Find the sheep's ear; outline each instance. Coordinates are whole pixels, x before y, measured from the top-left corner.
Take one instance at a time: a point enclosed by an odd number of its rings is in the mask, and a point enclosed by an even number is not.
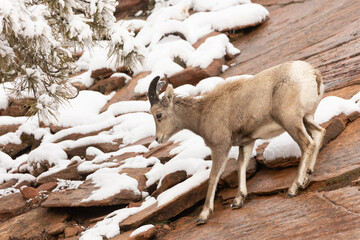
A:
[[[165,92],[165,96],[164,96],[167,102],[168,101],[170,103],[172,103],[173,102],[174,94],[173,86],[170,84],[168,84],[168,85]]]

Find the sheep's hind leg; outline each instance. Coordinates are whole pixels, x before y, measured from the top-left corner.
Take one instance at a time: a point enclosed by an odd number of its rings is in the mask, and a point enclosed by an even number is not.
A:
[[[301,123],[287,129],[286,129],[290,135],[299,146],[301,150],[302,155],[298,169],[297,174],[292,184],[288,190],[288,196],[291,197],[296,195],[299,188],[304,189],[308,185],[309,181],[309,175],[307,172],[309,164],[315,148],[315,144],[313,140],[309,135],[306,130],[304,125],[301,121]]]
[[[314,168],[317,158],[319,151],[322,145],[325,134],[325,129],[318,125],[314,120],[314,119],[313,115],[306,115],[304,118],[305,127],[310,134],[315,143],[315,146],[307,171],[308,174],[312,174],[314,170]]]
[[[251,157],[252,152],[254,144],[254,142],[243,147],[239,145],[238,165],[239,165],[238,174],[238,191],[236,196],[233,202],[230,207],[233,209],[237,209],[242,207],[245,199],[247,195],[246,176],[246,170]]]

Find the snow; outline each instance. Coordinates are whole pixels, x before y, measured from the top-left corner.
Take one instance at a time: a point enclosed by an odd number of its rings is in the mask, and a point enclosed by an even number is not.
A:
[[[98,170],[94,173],[87,176],[86,180],[90,180],[93,182],[94,186],[99,188],[92,192],[92,194],[87,198],[82,200],[82,202],[95,201],[102,200],[117,194],[122,190],[128,190],[132,191],[136,194],[140,194],[140,192],[137,187],[138,187],[138,183],[136,179],[130,177],[125,174],[119,174],[119,169],[109,168],[103,168]]]
[[[216,11],[235,6],[239,4],[250,3],[252,2],[249,0],[229,0],[225,1],[221,0],[193,0],[192,2],[192,6],[193,10],[198,11]]]
[[[0,84],[0,111],[1,109],[5,109],[7,108],[9,103],[9,99],[8,92],[6,88],[11,87],[11,84],[7,83],[3,83],[5,84]],[[0,54],[1,52],[1,46],[0,48]]]
[[[149,112],[150,110],[150,105],[149,101],[123,101],[115,103],[111,105],[110,105],[107,111],[114,115],[118,115],[133,112]]]
[[[50,120],[44,123],[67,128],[54,133],[48,128],[39,127],[38,118],[0,116],[0,125],[20,124],[18,131],[0,136],[0,144],[21,144],[21,133],[34,134],[35,138],[42,141],[38,148],[13,160],[10,156],[0,151],[0,184],[11,179],[33,182],[36,178],[29,174],[10,173],[28,171],[34,166],[46,162],[52,166],[37,178],[39,179],[64,169],[71,163],[79,162],[78,172],[93,172],[85,179],[93,182],[96,188],[88,198],[82,201],[97,201],[113,196],[126,189],[142,196],[145,201],[140,207],[126,208],[115,211],[91,228],[82,233],[81,239],[87,240],[109,238],[113,237],[120,233],[119,223],[128,217],[154,204],[160,207],[193,188],[202,184],[208,179],[212,163],[203,159],[212,154],[201,137],[188,130],[182,130],[169,139],[178,145],[169,154],[175,156],[164,164],[154,157],[146,158],[141,155],[160,145],[155,141],[148,147],[130,144],[155,134],[155,125],[148,101],[123,101],[113,104],[101,114],[100,109],[116,94],[104,95],[98,92],[85,90],[60,109],[58,120]],[[137,47],[144,55],[143,65],[135,66],[134,75],[146,71],[152,72],[138,81],[134,91],[140,94],[146,94],[151,80],[156,76],[169,77],[183,70],[182,66],[174,62],[174,58],[179,58],[188,66],[206,68],[216,59],[220,59],[228,53],[234,55],[239,54],[240,50],[235,48],[224,33],[208,38],[196,49],[192,45],[206,35],[214,31],[219,32],[241,26],[251,25],[264,20],[270,13],[259,4],[252,4],[250,0],[170,0],[156,2],[155,8],[146,21],[137,19],[120,21],[108,30],[112,38],[112,44],[118,44],[125,39],[123,53],[128,53]],[[85,51],[76,64],[76,71],[85,70],[82,74],[72,78],[70,82],[80,82],[89,88],[95,80],[90,77],[92,71],[101,68],[109,68],[116,71],[116,65],[107,55],[107,41],[98,41],[94,48]],[[157,188],[161,186],[164,177],[177,171],[185,171],[189,178],[160,194],[156,199],[148,196],[148,192],[139,192],[137,180],[121,172],[125,168],[145,168],[151,166],[151,170],[145,174],[147,179],[146,186],[157,183]],[[321,124],[342,113],[347,114],[360,110],[360,92],[348,101],[337,97],[328,97],[322,100],[315,114],[316,121]],[[13,5],[19,1],[3,0],[0,9],[0,31],[5,16],[13,16],[15,31],[23,31],[32,36],[49,30],[41,24],[42,7],[35,11],[40,16],[27,27],[23,29],[20,13],[14,11]],[[282,157],[300,156],[300,149],[287,133],[266,141],[270,143],[263,154],[267,160]],[[176,95],[200,97],[220,84],[229,81],[240,81],[252,75],[240,75],[227,78],[211,77],[202,80],[196,86],[186,85],[178,87],[174,90]],[[90,37],[91,31],[81,15],[74,15],[69,21],[70,34],[84,40]],[[75,155],[70,161],[64,149],[89,146],[86,150],[86,155],[95,157],[90,162]],[[84,182],[58,179],[58,185],[54,192],[76,189]],[[106,153],[91,145],[103,143],[115,143],[115,139],[121,143],[118,150]],[[0,85],[0,110],[8,107],[9,99],[3,87],[8,83]],[[127,158],[120,163],[108,159],[125,153],[137,153],[137,156]],[[75,140],[59,140],[73,134],[87,134],[101,132]],[[153,225],[145,225],[134,231],[133,236],[149,229]],[[238,147],[232,147],[228,157],[238,158]],[[117,72],[111,77],[125,77],[127,82],[132,80],[127,74]],[[3,46],[0,46],[0,55],[9,50],[6,43],[0,40]],[[16,191],[10,188],[6,190],[0,190],[0,197]],[[52,104],[46,94],[42,97],[44,104]],[[23,69],[30,74],[39,74],[39,72],[29,69]],[[264,142],[266,140],[258,140],[255,147]],[[227,66],[223,65],[222,69],[226,72]],[[190,9],[197,11],[190,15]],[[55,91],[57,86],[49,87]],[[145,48],[139,47],[143,43]]]
[[[122,121],[118,125],[114,126],[113,130],[114,134],[118,134],[123,140],[123,145],[131,144],[141,139],[154,135],[155,129],[155,124],[153,120],[153,115],[146,113],[139,112],[137,113],[130,113],[119,117]]]
[[[356,94],[353,98],[348,100],[344,99],[334,96],[330,96],[323,99],[320,102],[314,116],[315,120],[318,124],[321,124],[328,121],[333,117],[342,114],[348,115],[354,111],[360,112],[360,106],[355,102],[359,99],[360,94]],[[291,137],[288,133],[284,133],[270,140],[269,139],[269,144],[266,148],[263,154],[264,158],[268,160],[273,160],[277,158],[297,157],[301,157],[301,151],[299,147],[295,141]]]
[[[101,109],[107,102],[113,96],[111,95],[107,96],[95,91],[84,90],[79,92],[79,95],[75,98],[70,100],[69,103],[61,107],[59,110],[58,118],[51,121],[51,123],[57,126],[61,126],[66,127],[75,126],[88,123],[91,123],[95,121]]]
[[[135,146],[131,146],[122,148],[115,152],[105,153],[103,153],[99,150],[95,148],[91,147],[89,147],[86,151],[87,155],[95,155],[95,158],[91,161],[86,161],[80,164],[77,168],[79,172],[82,172],[93,171],[103,167],[113,167],[118,165],[118,163],[107,162],[103,162],[105,161],[111,157],[115,156],[119,156],[123,154],[131,152],[136,153],[143,153],[148,151],[149,150],[145,147],[141,145],[133,145]],[[90,153],[94,153],[95,154],[90,154]]]
[[[71,162],[70,160],[66,160],[60,159],[62,160],[58,160],[58,161],[55,166],[54,166],[50,168],[46,171],[40,174],[37,178],[38,179],[40,179],[49,176],[62,170],[66,169]]]
[[[161,179],[163,176],[164,165],[162,163],[158,162],[159,163],[155,163],[155,164],[145,175],[147,179],[146,183],[146,187],[148,187],[150,186]]]
[[[146,158],[142,156],[138,156],[130,158],[124,160],[124,164],[119,167],[118,169],[121,170],[125,168],[145,168],[149,166],[155,165],[156,163],[160,162],[160,160],[154,157]]]
[[[150,224],[146,224],[148,225],[144,225],[134,230],[130,235],[130,237],[132,237],[144,232],[148,231],[149,229],[154,228],[154,225]]]
[[[49,163],[50,166],[58,165],[59,164],[61,160],[67,160],[67,155],[65,151],[56,144],[50,143],[45,143],[37,148],[30,152],[28,156],[28,163],[31,165],[35,165],[45,161]]]
[[[334,116],[340,115],[342,113],[346,115],[348,115],[353,112],[356,111],[360,112],[360,107],[355,102],[356,96],[353,98],[348,100],[340,98],[340,97],[333,96],[329,96],[321,100],[317,109],[315,113],[315,118],[316,122],[320,124],[328,121]]]
[[[5,125],[20,124],[24,124],[28,119],[28,117],[20,117],[4,116],[0,116],[0,125]]]
[[[7,173],[1,173],[0,176],[0,184],[4,183],[5,182],[9,181],[13,179],[17,179],[18,181],[16,185],[20,184],[20,183],[25,181],[30,182],[30,183],[35,181],[36,179],[35,177],[29,174],[11,173],[13,174]]]
[[[175,143],[179,143],[179,146],[171,150],[170,155],[177,155],[171,160],[177,160],[177,159],[181,160],[189,158],[200,158],[204,159],[207,156],[211,154],[211,152],[210,148],[206,146],[204,140],[199,136],[190,131],[185,129],[179,132],[170,138],[169,141],[173,141]]]
[[[136,17],[138,17],[142,15],[144,13],[142,12],[144,11],[140,10],[133,15]]]
[[[20,190],[15,188],[9,187],[11,188],[1,189],[0,190],[0,200],[3,197],[7,196],[11,194],[18,193],[20,192]]]
[[[104,235],[107,238],[111,238],[119,234],[120,234],[120,230],[119,225],[122,221],[131,216],[156,203],[155,198],[151,197],[147,197],[140,207],[125,208],[117,210],[111,213],[103,220],[99,222],[93,227],[83,232],[79,240],[102,240]]]
[[[131,81],[131,77],[128,75],[124,73],[120,72],[116,72],[114,73],[109,77],[124,77],[126,80],[126,84],[130,79]]]
[[[78,188],[83,182],[83,181],[68,180],[58,179],[57,183],[57,187],[51,191],[54,192],[62,192],[68,190],[74,190]]]
[[[152,73],[141,79],[139,79],[137,84],[134,90],[135,93],[147,93],[148,89],[149,86],[151,81],[157,76],[163,77],[163,75],[157,72],[155,72],[153,71]]]
[[[296,143],[287,132],[280,135],[270,140],[269,144],[266,148],[263,154],[264,158],[268,160],[273,160],[277,158],[298,157],[302,156],[301,155],[301,151],[299,147]]]
[[[0,152],[0,173],[6,173],[8,169],[9,169],[13,168],[14,162],[12,158],[7,154],[1,151]]]
[[[158,207],[168,203],[177,197],[183,194],[193,188],[200,185],[202,183],[208,179],[210,173],[210,169],[206,170],[200,171],[198,171],[191,177],[180,183],[167,190],[160,194],[157,198],[158,203]]]
[[[22,142],[20,138],[16,133],[10,132],[0,136],[0,144],[3,145],[12,144],[10,143],[15,144],[21,144],[21,142]]]

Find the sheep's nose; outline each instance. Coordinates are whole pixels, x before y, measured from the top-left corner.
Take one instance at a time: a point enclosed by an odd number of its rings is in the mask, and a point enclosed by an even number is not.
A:
[[[157,137],[155,139],[158,143],[158,137]]]

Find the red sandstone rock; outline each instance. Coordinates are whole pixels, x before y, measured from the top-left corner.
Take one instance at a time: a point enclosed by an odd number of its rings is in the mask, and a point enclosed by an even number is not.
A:
[[[131,144],[127,146],[136,145],[142,145],[148,148],[150,144],[154,141],[155,141],[155,137],[153,136],[149,136],[151,137],[147,137],[136,142],[132,144]]]
[[[79,164],[75,164],[75,165],[68,166],[68,167],[57,172],[52,173],[45,176],[41,176],[37,178],[37,182],[41,184],[41,183],[54,182],[58,180],[56,179],[75,180],[81,180],[82,178],[82,176],[77,169],[77,168]],[[51,188],[53,186],[52,184]]]
[[[62,222],[60,222],[55,224],[54,224],[51,229],[48,229],[47,233],[50,235],[57,235],[63,232],[64,232],[64,230],[66,226],[66,224]]]
[[[77,226],[68,226],[70,227],[66,227],[64,230],[64,234],[66,238],[74,236],[81,232],[82,232],[82,231],[81,227]]]
[[[227,239],[237,239],[245,234],[253,239],[316,239],[320,238],[329,239],[351,239],[355,236],[359,236],[360,230],[357,226],[360,224],[360,218],[358,218],[359,204],[352,203],[359,203],[360,197],[360,193],[357,188],[346,188],[326,193],[308,193],[292,198],[287,198],[279,195],[273,196],[260,197],[246,201],[243,207],[237,210],[232,210],[228,207],[218,207],[208,220],[207,224],[199,226],[194,225],[197,215],[175,221],[175,229],[164,236],[164,239],[197,239],[200,233],[202,239],[216,239],[223,236]]]
[[[202,80],[209,77],[215,76],[221,73],[222,69],[222,65],[224,64],[224,58],[220,59],[215,59],[207,68],[203,69],[199,67],[188,67],[184,69],[184,70],[177,73],[168,78],[169,84],[170,82],[173,86],[175,88],[182,85],[187,84],[195,85]]]
[[[22,194],[20,193],[14,193],[1,198],[0,199],[0,221],[13,217],[21,213],[26,210],[27,205],[25,200]],[[1,230],[1,226],[0,224],[0,228]]]
[[[332,179],[360,168],[360,153],[358,150],[360,142],[360,119],[358,119],[347,125],[346,129],[334,140],[327,144],[319,153],[314,172],[311,177],[311,182],[322,181]],[[296,175],[297,167],[294,168],[290,168],[278,170],[268,169],[264,168],[258,171],[247,183],[249,193],[266,194],[286,189],[290,186]]]
[[[54,192],[50,193],[48,198],[42,204],[43,207],[77,207],[100,206],[109,206],[114,205],[127,204],[131,202],[137,201],[141,199],[141,194],[135,193],[132,191],[124,189],[114,195],[101,200],[81,201],[86,199],[97,189],[94,185],[91,180],[87,180],[82,184],[80,185],[78,189],[71,190],[67,190],[63,192]],[[130,177],[135,178],[138,182],[138,188],[141,193],[145,188],[146,179],[144,175],[151,168],[133,169],[125,168],[119,173],[126,173]]]
[[[225,182],[226,185],[232,188],[238,186],[238,171],[239,167],[238,162],[236,159],[232,158],[230,159],[229,159],[224,171],[220,179]],[[257,167],[257,163],[255,159],[251,158],[246,172],[247,178],[249,178],[254,174],[255,174]]]
[[[75,87],[78,91],[86,90],[89,88],[87,87],[82,83],[80,82],[74,82],[70,84]]]
[[[333,118],[328,122],[324,124],[323,125],[324,128],[326,128],[326,133],[323,141],[323,145],[327,144],[328,143],[332,140],[336,138],[340,133],[344,131],[345,128],[348,121],[348,117],[343,114],[340,115]]]
[[[148,1],[136,0],[118,0],[118,4],[116,7],[116,9],[114,15],[115,15],[117,19],[123,19],[130,15],[130,14],[134,14],[138,11],[142,9],[147,9],[148,3],[149,5]]]
[[[159,146],[153,148],[144,154],[144,156],[145,158],[154,157],[158,158],[161,162],[162,163],[164,163],[168,161],[176,155],[171,155],[170,152],[175,148],[179,146],[179,144],[175,144],[172,142],[167,142],[169,143],[159,145]]]
[[[119,150],[119,146],[122,142],[122,139],[116,139],[112,141],[115,143],[96,143],[88,144],[81,146],[73,148],[68,148],[63,150],[67,153],[67,154],[69,158],[71,158],[75,156],[80,156],[78,157],[85,158],[86,156],[86,149],[91,146],[99,149],[103,152],[113,152]]]
[[[20,188],[20,190],[22,194],[25,199],[30,199],[34,198],[39,195],[38,191],[35,188],[31,187],[22,187],[24,188]]]
[[[63,222],[70,217],[69,215],[63,211],[54,210],[42,208],[36,208],[24,214],[15,217],[7,221],[0,224],[0,231],[2,239],[37,239],[45,233],[53,233],[54,227],[59,228],[58,224]]]
[[[138,81],[139,80],[145,77],[151,73],[149,72],[143,72],[135,76],[122,88],[118,91],[117,92],[109,102],[102,108],[100,112],[102,112],[106,111],[109,106],[114,103],[121,101],[132,100],[136,99],[136,96],[139,96],[134,91]]]
[[[323,142],[323,146],[327,144],[334,139],[343,132],[345,128],[349,121],[353,121],[359,117],[360,113],[356,112],[349,114],[349,116],[343,115],[345,114],[341,114],[332,118],[331,120],[323,124],[322,123],[322,127],[326,129],[325,136]],[[282,158],[278,158],[270,160],[263,158],[263,152],[267,145],[257,150],[257,154],[256,159],[263,164],[269,168],[282,168],[292,166],[297,166],[301,158],[294,157]]]
[[[74,140],[74,141],[79,139],[82,138],[90,136],[98,135],[99,133],[103,131],[107,131],[111,129],[114,126],[110,126],[99,130],[87,133],[72,133],[56,140],[55,139],[55,143],[58,143],[62,141],[69,140]]]
[[[28,109],[23,106],[20,102],[16,101],[12,101],[6,109],[1,109],[0,112],[0,116],[15,116],[13,117],[25,116],[28,110]]]
[[[0,144],[0,151],[1,151],[7,154],[11,157],[13,158],[15,157],[21,152],[27,149],[30,145],[27,143],[22,142],[21,144],[12,144],[12,143],[5,145]]]
[[[164,177],[162,181],[161,186],[152,193],[151,196],[156,198],[163,192],[181,182],[182,182],[187,179],[187,175],[186,171],[180,170],[182,171],[177,171],[169,174]]]
[[[10,132],[14,132],[19,128],[20,124],[12,124],[10,125],[0,125],[0,136]]]
[[[196,49],[202,44],[206,41],[206,39],[211,37],[220,35],[222,33],[216,32],[212,32],[208,34],[199,39],[197,42],[193,44],[193,47]]]
[[[137,228],[145,223],[156,222],[161,222],[169,219],[177,215],[186,209],[192,206],[201,200],[205,198],[208,184],[208,181],[203,181],[200,185],[189,190],[183,194],[177,197],[170,202],[158,207],[156,203],[148,207],[142,211],[136,214],[131,216],[120,223],[120,228],[124,230],[131,228]]]
[[[243,52],[242,54],[236,57],[236,65],[219,76],[224,78],[235,75],[244,74],[255,74],[263,70],[289,60],[300,59],[305,59],[319,69],[324,77],[325,89],[332,90],[351,85],[360,83],[360,73],[358,64],[360,59],[359,55],[353,53],[357,46],[359,30],[354,31],[359,22],[358,8],[353,7],[357,0],[346,1],[346,5],[342,5],[343,0],[334,0],[331,5],[324,6],[319,0],[306,1],[299,3],[292,1],[275,1],[261,0],[256,3],[276,6],[276,9],[270,12],[270,20],[233,41],[232,44]],[[327,19],[319,17],[322,14],[327,14]],[[293,29],[299,29],[295,33]],[[332,22],[330,27],[328,22]]]
[[[9,188],[14,186],[18,181],[17,179],[11,179],[1,184],[0,185],[0,189],[4,189]]]
[[[103,79],[109,77],[114,73],[111,69],[107,68],[102,68],[94,70],[93,70],[90,76],[91,78],[99,80],[97,79]]]
[[[156,234],[156,229],[157,228],[153,227],[144,232],[142,232],[136,235],[129,238],[129,240],[149,240],[154,238]]]
[[[56,182],[46,182],[48,183],[41,184],[36,190],[39,192],[43,191],[50,192],[57,187],[58,183]]]
[[[115,90],[121,89],[124,85],[125,85],[126,81],[125,77],[110,77],[105,79],[97,81],[94,85],[90,87],[90,90],[102,92],[100,93],[104,94],[108,94]]]

